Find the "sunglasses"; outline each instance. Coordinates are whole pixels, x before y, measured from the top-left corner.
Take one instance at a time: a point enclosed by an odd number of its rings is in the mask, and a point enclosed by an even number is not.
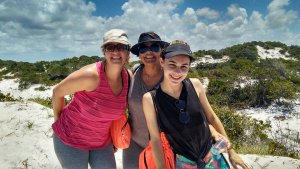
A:
[[[148,51],[149,50],[153,52],[158,52],[160,49],[160,45],[158,44],[153,44],[149,46],[144,45],[140,45],[139,49],[139,53],[144,53]]]
[[[110,52],[119,51],[117,52],[125,51],[129,51],[129,46],[127,45],[107,45],[104,47],[104,51],[106,52]]]
[[[179,119],[180,122],[184,124],[185,124],[189,123],[190,119],[190,118],[189,114],[185,111],[184,110],[186,106],[186,105],[185,101],[181,100],[179,100],[175,102],[176,107],[180,110]]]

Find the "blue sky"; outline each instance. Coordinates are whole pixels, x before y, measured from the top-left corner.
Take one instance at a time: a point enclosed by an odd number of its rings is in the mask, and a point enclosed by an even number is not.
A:
[[[140,33],[151,30],[157,32],[164,40],[168,41],[176,39],[180,39],[186,41],[190,44],[193,51],[201,49],[221,49],[236,44],[255,40],[258,41],[280,41],[289,45],[300,45],[300,20],[299,16],[300,8],[300,0],[130,0],[126,1],[122,0],[28,0],[0,0],[0,59],[5,60],[27,61],[32,62],[43,60],[59,60],[70,57],[84,55],[94,55],[103,56],[99,47],[101,45],[103,34],[108,30],[114,28],[119,28],[123,29],[128,33],[129,39],[132,44],[136,44]]]

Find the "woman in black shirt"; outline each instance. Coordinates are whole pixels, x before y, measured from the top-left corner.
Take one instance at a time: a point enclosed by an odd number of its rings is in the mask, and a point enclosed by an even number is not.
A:
[[[163,50],[161,54],[161,65],[164,71],[164,78],[160,85],[160,87],[153,92],[146,93],[143,98],[143,107],[150,135],[153,155],[156,166],[156,168],[165,168],[163,157],[163,153],[160,138],[159,131],[164,131],[176,157],[176,168],[229,168],[224,158],[217,158],[210,153],[212,146],[214,134],[210,132],[210,123],[218,131],[227,138],[226,133],[222,124],[212,109],[207,99],[204,87],[198,79],[192,79],[186,78],[189,70],[190,64],[193,58],[189,45],[181,41],[172,41],[170,45]],[[244,169],[248,168],[242,161],[241,165]],[[233,150],[232,155],[237,155]],[[231,154],[229,149],[229,156]]]

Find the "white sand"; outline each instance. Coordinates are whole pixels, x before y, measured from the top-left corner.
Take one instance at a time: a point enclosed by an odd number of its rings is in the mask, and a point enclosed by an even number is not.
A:
[[[264,49],[264,48],[260,46],[256,46],[256,47],[258,51],[258,55],[259,55],[261,59],[268,59],[266,58],[275,59],[279,59],[281,58],[287,60],[297,60],[297,59],[289,57],[286,56],[289,56],[289,53],[285,52],[287,53],[281,54],[280,51],[281,50],[283,49],[279,47],[277,47],[273,49]]]

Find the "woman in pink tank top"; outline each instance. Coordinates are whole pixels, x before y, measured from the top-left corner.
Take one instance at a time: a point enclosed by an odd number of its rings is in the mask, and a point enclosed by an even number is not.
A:
[[[105,57],[105,61],[87,65],[80,69],[72,73],[53,88],[53,104],[54,122],[52,126],[54,133],[53,139],[55,152],[63,168],[88,168],[88,164],[92,168],[116,168],[113,147],[111,143],[110,130],[111,122],[121,117],[125,112],[127,104],[128,78],[128,71],[123,67],[129,58],[130,46],[127,35],[123,30],[117,29],[112,29],[104,34],[103,43],[101,47]],[[64,106],[64,96],[74,94],[72,101],[68,105]]]

